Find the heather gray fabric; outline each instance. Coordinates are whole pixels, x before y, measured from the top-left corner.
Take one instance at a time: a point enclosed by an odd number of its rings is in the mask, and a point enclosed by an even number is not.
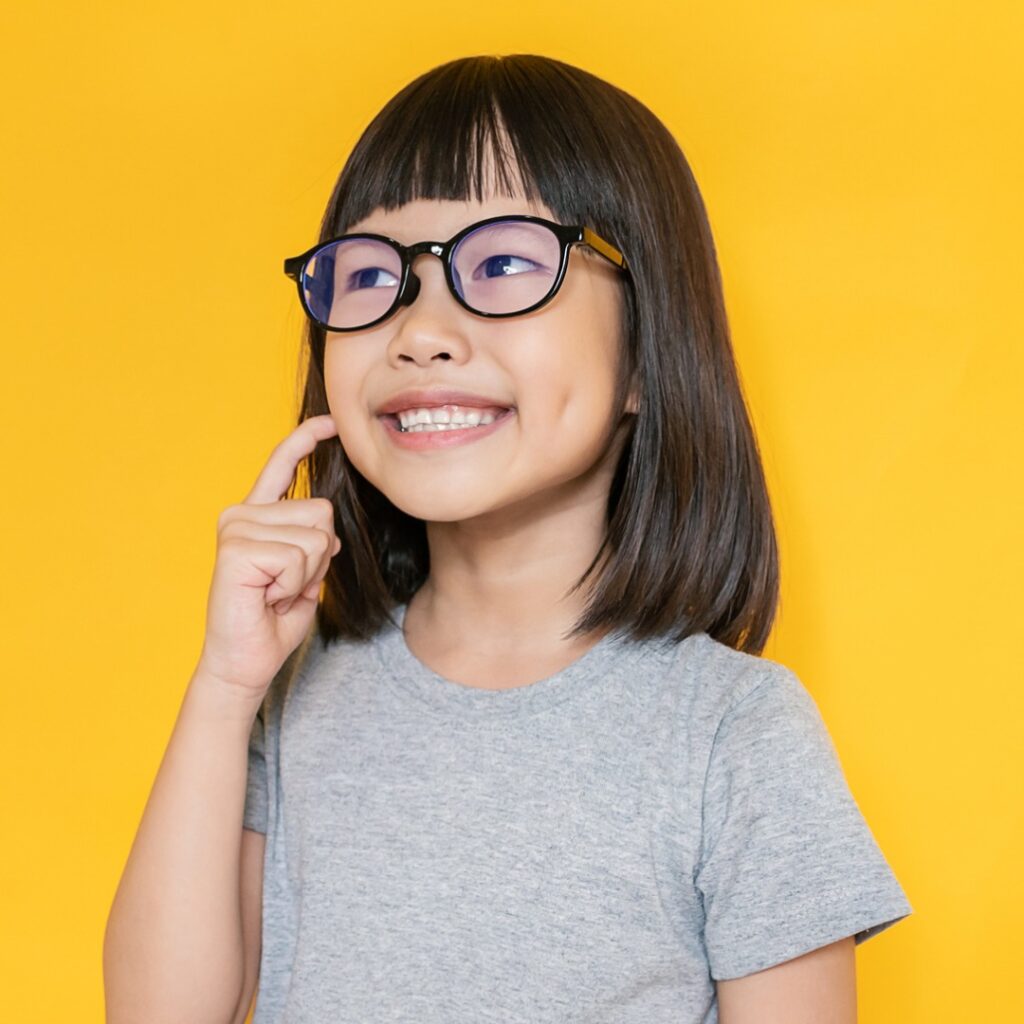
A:
[[[700,632],[680,643],[635,644],[611,633],[565,670],[530,686],[494,691],[465,686],[436,675],[411,654],[400,628],[389,625],[372,642],[339,642],[323,651],[315,632],[287,660],[269,691],[252,730],[244,826],[267,833],[263,905],[263,948],[254,1024],[367,1024],[373,1022],[542,1024],[546,1022],[713,1024],[718,1018],[713,980],[745,976],[851,934],[859,944],[913,911],[853,799],[817,704],[795,675],[777,662],[736,651]]]

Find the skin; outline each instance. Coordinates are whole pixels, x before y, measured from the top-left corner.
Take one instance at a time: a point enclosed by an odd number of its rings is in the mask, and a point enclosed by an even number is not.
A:
[[[550,675],[588,650],[601,636],[566,642],[561,637],[581,614],[587,594],[564,595],[594,557],[604,535],[607,494],[628,426],[624,416],[610,445],[602,442],[611,422],[623,282],[613,266],[592,251],[573,246],[565,279],[556,297],[534,313],[501,321],[480,317],[462,308],[446,289],[441,261],[430,255],[419,256],[413,268],[422,281],[417,300],[377,327],[328,338],[324,369],[328,401],[341,441],[357,469],[398,507],[427,523],[431,576],[410,602],[405,626],[410,650],[434,671],[464,685],[499,688],[528,684]],[[493,397],[517,413],[494,434],[448,450],[414,452],[395,447],[374,412],[384,400],[407,387],[445,385]],[[390,211],[379,209],[349,229],[379,232],[407,244],[426,239],[445,240],[470,222],[505,213],[531,213],[557,220],[546,205],[492,194],[484,202],[417,200]]]
[[[744,977],[716,982],[720,1024],[856,1024],[857,1012],[854,937],[849,936],[768,969]]]

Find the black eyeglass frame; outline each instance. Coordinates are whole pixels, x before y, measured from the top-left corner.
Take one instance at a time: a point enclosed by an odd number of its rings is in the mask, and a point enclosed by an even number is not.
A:
[[[296,282],[301,305],[309,318],[326,330],[341,333],[366,330],[388,319],[403,305],[410,305],[419,294],[420,280],[412,271],[413,260],[420,254],[430,253],[441,259],[449,291],[460,305],[473,314],[489,318],[505,318],[524,315],[545,305],[557,294],[566,274],[570,246],[581,243],[592,249],[621,271],[629,273],[629,265],[620,250],[585,225],[563,225],[534,215],[498,215],[468,225],[445,242],[423,241],[407,246],[385,235],[363,232],[342,235],[317,244],[298,256],[284,259],[284,273]],[[512,312],[494,313],[484,312],[471,307],[457,292],[453,276],[452,253],[463,238],[485,226],[499,221],[528,222],[541,225],[551,230],[560,243],[560,261],[558,271],[550,290],[541,300],[526,308]],[[357,327],[334,327],[325,323],[313,314],[307,302],[303,285],[303,273],[307,262],[320,252],[341,241],[349,239],[368,239],[388,244],[398,252],[401,261],[402,275],[394,301],[379,318]]]

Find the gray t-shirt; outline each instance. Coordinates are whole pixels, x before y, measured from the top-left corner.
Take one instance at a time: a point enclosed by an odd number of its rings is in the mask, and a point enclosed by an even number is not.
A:
[[[338,641],[324,651],[315,632],[288,658],[268,692],[252,732],[244,826],[267,834],[260,976],[254,1024],[395,1024],[540,1024],[544,1022],[716,1024],[715,979],[731,979],[765,969],[848,935],[864,942],[913,910],[851,795],[829,734],[812,697],[791,670],[769,659],[739,652],[700,632],[681,642],[635,642],[611,633],[564,670],[539,682],[508,690],[485,690],[444,679],[420,663],[391,624],[369,642]]]

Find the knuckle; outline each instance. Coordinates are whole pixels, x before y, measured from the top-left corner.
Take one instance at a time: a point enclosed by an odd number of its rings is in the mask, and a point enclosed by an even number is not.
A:
[[[232,556],[244,543],[243,538],[235,534],[223,533],[220,535],[219,550],[222,555]]]
[[[238,519],[226,518],[219,528],[219,534],[222,539],[226,539],[237,536],[242,532],[242,521]]]
[[[220,533],[228,523],[232,521],[235,512],[236,506],[232,504],[223,509],[219,514],[217,520],[217,532]]]

